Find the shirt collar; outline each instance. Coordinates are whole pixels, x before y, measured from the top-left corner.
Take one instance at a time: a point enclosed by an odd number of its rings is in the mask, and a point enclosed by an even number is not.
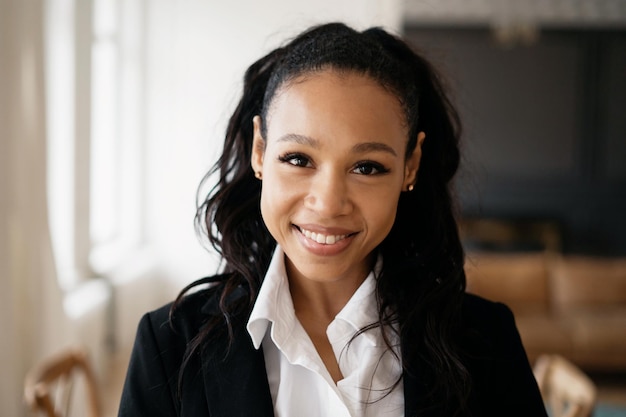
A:
[[[274,323],[274,331],[280,334],[289,333],[295,324],[295,311],[289,290],[284,259],[284,253],[281,247],[277,245],[256,300],[247,325],[247,329],[252,339],[255,348],[258,350],[269,326],[270,322]]]
[[[338,313],[333,322],[343,321],[351,326],[354,332],[361,330],[367,326],[378,322],[378,307],[375,293],[376,289],[376,278],[382,268],[382,259],[380,255],[377,260],[376,265],[340,312]],[[379,342],[378,331],[366,331],[361,335],[371,344],[376,346]]]

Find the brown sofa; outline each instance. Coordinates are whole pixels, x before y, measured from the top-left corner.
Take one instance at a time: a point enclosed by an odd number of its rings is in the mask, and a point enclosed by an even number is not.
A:
[[[468,254],[465,268],[468,281],[468,291],[495,301],[504,302],[513,310],[520,333],[531,363],[542,353],[560,354],[586,370],[626,371],[626,259],[611,259],[557,255],[548,252],[532,253],[509,253],[477,252]]]

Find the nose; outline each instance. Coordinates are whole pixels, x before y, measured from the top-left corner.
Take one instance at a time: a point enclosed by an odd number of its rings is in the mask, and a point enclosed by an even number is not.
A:
[[[349,198],[347,179],[342,173],[324,172],[320,172],[311,179],[308,186],[309,188],[304,201],[305,208],[313,211],[322,218],[332,218],[343,215],[348,214],[352,208]]]

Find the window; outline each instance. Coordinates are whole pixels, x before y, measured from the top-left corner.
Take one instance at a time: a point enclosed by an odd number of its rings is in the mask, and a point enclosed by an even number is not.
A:
[[[71,2],[60,0],[49,0],[47,21],[47,79],[49,148],[48,153],[48,190],[51,232],[61,287],[68,290],[84,279],[102,274],[116,265],[141,244],[142,231],[143,113],[143,2],[139,0],[90,0]]]

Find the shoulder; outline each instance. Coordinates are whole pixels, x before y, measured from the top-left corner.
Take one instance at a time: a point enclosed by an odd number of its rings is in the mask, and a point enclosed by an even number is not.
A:
[[[473,395],[470,401],[473,408],[482,410],[480,415],[501,415],[502,409],[517,410],[515,415],[546,416],[542,400],[515,323],[514,315],[508,307],[501,303],[493,302],[471,294],[465,294],[461,310],[462,317],[460,322],[459,337],[460,352],[473,381]]]
[[[457,342],[468,366],[474,373],[488,376],[494,380],[500,380],[494,376],[504,369],[510,367],[527,372],[530,368],[529,364],[515,321],[514,316],[510,309],[504,304],[490,301],[474,295],[468,294],[464,296],[461,314],[462,314],[457,333]]]
[[[510,322],[514,321],[513,314],[511,310],[505,304],[498,302],[494,302],[473,294],[468,293],[464,293],[461,310],[465,324],[471,324],[479,326],[484,325],[488,326],[493,324],[497,324],[503,322]]]
[[[483,351],[491,351],[495,355],[503,352],[499,349],[511,344],[516,345],[521,343],[515,323],[514,316],[512,312],[505,304],[494,302],[472,294],[464,294],[461,310],[461,333],[468,348],[474,348]]]
[[[180,391],[181,368],[186,362],[185,357],[187,348],[213,314],[211,307],[217,291],[210,289],[195,292],[180,299],[176,304],[170,303],[144,315],[139,323],[136,337],[128,369],[120,406],[120,416],[150,415],[155,416],[178,415],[181,405]],[[204,403],[200,400],[204,392],[202,379],[197,371],[184,374],[186,388],[183,397],[192,401],[185,401],[186,407],[195,407]],[[189,360],[189,369],[197,370],[202,369],[199,356],[195,356]]]
[[[179,339],[185,342],[193,339],[209,318],[218,314],[217,304],[219,296],[219,290],[215,287],[202,289],[184,296],[179,300],[175,302],[171,302],[145,314],[140,322],[139,331],[144,330],[149,327],[157,339],[168,338]]]

